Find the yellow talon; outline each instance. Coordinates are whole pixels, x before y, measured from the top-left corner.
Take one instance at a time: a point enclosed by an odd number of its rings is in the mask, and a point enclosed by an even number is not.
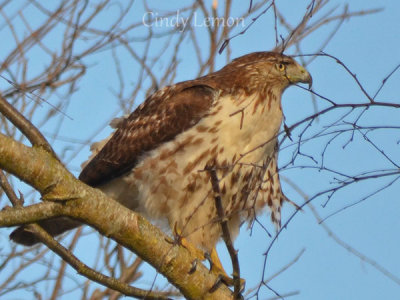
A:
[[[200,260],[204,260],[205,258],[204,253],[203,251],[199,249],[189,241],[185,238],[181,238],[181,245],[187,249],[191,254],[193,256]]]
[[[215,247],[214,247],[211,252],[210,256],[211,272],[222,276],[223,281],[228,284],[229,285],[234,285],[227,282],[226,281],[226,279],[232,280],[229,276],[224,269],[220,260],[217,252]]]
[[[234,284],[234,279],[227,274],[224,269],[220,260],[217,252],[215,247],[214,247],[211,252],[210,256],[211,272],[218,275],[225,284],[229,286],[233,286]],[[240,283],[241,291],[244,289],[245,281],[244,279],[240,278]]]
[[[234,286],[233,278],[228,275],[224,269],[221,262],[215,247],[211,251],[209,255],[197,247],[187,239],[181,236],[181,231],[175,224],[174,229],[174,233],[175,237],[183,247],[187,249],[191,254],[195,258],[202,261],[208,259],[210,263],[210,272],[215,274],[221,278],[222,282],[229,286]],[[240,278],[241,286],[244,286],[245,281]]]
[[[204,253],[194,245],[188,240],[186,238],[182,237],[182,232],[177,226],[175,222],[174,229],[174,236],[176,241],[190,252],[192,256],[193,256],[200,260],[204,260]]]

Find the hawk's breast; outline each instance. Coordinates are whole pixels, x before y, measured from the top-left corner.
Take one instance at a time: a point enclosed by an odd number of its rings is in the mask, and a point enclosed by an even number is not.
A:
[[[194,126],[178,135],[171,141],[165,143],[145,155],[135,168],[123,178],[124,185],[131,187],[125,190],[134,190],[139,209],[149,217],[155,219],[167,219],[171,228],[177,227],[196,244],[210,250],[220,236],[219,226],[216,222],[216,214],[213,193],[208,172],[204,170],[207,165],[215,167],[220,180],[220,188],[226,213],[231,215],[230,222],[233,236],[238,230],[240,221],[243,216],[247,217],[254,216],[254,212],[249,213],[249,209],[262,208],[268,201],[257,196],[262,194],[261,187],[265,171],[264,165],[274,159],[276,136],[282,118],[279,105],[269,105],[277,111],[265,108],[257,102],[257,96],[248,97],[246,102],[228,95],[220,98],[210,113]],[[126,199],[122,202],[132,202],[132,199]],[[254,105],[260,106],[254,111]]]

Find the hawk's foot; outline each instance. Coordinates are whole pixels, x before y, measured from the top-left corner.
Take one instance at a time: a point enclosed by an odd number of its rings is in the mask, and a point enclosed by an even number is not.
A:
[[[205,259],[204,252],[198,248],[188,240],[184,237],[182,236],[182,232],[175,224],[173,232],[174,232],[174,236],[175,242],[181,245],[188,250],[191,254],[193,256],[197,259],[202,261],[203,260]]]
[[[187,239],[180,234],[182,233],[176,225],[174,227],[174,238],[176,243],[178,243],[188,250],[195,259],[192,263],[191,268],[189,272],[191,273],[195,272],[197,266],[197,262],[207,259],[210,264],[210,271],[218,277],[218,278],[214,286],[218,286],[221,282],[229,286],[234,286],[234,279],[227,274],[222,265],[215,247],[212,249],[210,254],[203,251],[197,247]],[[243,290],[245,283],[244,279],[240,278],[240,282],[241,290]]]
[[[209,262],[210,264],[210,271],[218,276],[219,280],[223,282],[225,284],[229,286],[233,286],[234,284],[234,279],[227,274],[222,265],[215,247],[211,250],[211,254],[205,254],[205,256]],[[244,279],[240,278],[240,285],[242,291],[244,289],[245,281]]]

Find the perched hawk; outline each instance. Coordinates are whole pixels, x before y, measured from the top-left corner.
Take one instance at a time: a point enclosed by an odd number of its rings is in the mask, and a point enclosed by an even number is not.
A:
[[[311,84],[312,79],[308,72],[290,57],[275,52],[256,52],[237,58],[220,70],[200,78],[165,87],[151,95],[129,116],[114,122],[115,132],[105,141],[94,144],[92,156],[84,166],[79,178],[90,186],[97,187],[130,209],[137,211],[154,220],[166,220],[172,230],[178,229],[181,235],[201,250],[211,252],[222,235],[214,201],[215,193],[211,185],[209,172],[205,171],[206,167],[215,169],[219,180],[219,189],[232,239],[236,236],[243,221],[250,221],[267,206],[273,223],[279,227],[281,218],[280,211],[285,198],[281,191],[277,165],[277,136],[282,122],[281,95],[289,85],[301,82]],[[58,218],[41,223],[53,236],[79,225],[76,221]],[[30,245],[37,242],[32,234],[18,228],[12,235],[12,239],[23,244]]]

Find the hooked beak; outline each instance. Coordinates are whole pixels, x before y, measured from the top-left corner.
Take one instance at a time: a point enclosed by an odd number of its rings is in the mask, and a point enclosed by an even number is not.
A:
[[[287,76],[291,84],[292,83],[308,83],[309,87],[310,90],[312,86],[312,77],[305,68],[299,65],[298,65],[296,69],[294,70],[289,74]]]

